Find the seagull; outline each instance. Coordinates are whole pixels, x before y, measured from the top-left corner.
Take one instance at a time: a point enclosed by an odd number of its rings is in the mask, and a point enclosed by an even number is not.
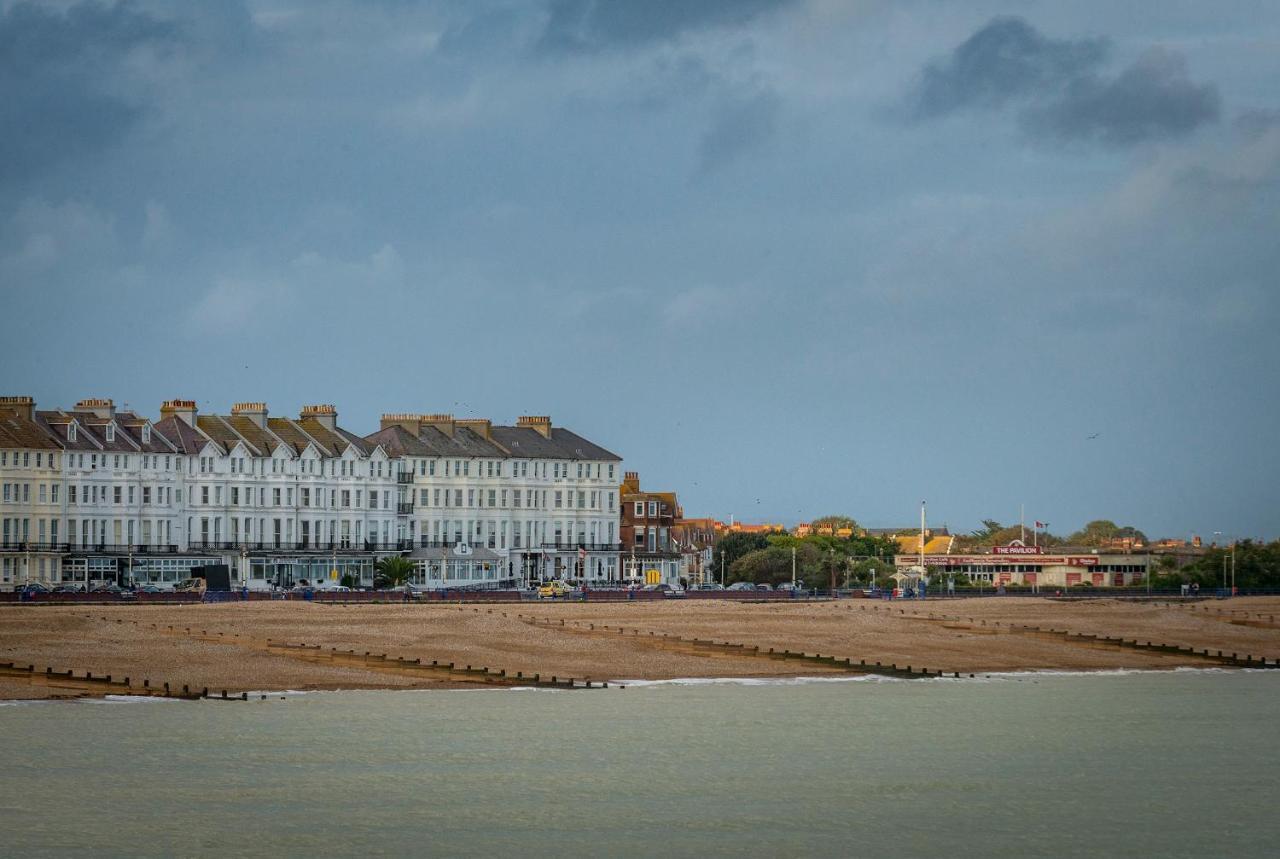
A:
[[[1087,440],[1097,439],[1095,438],[1099,437],[1100,433],[1094,433],[1087,436]]]

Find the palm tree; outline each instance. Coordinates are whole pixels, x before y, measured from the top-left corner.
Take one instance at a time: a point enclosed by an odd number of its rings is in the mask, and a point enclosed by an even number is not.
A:
[[[414,571],[414,563],[404,556],[389,556],[376,561],[375,568],[378,578],[390,587],[397,587],[403,584]]]

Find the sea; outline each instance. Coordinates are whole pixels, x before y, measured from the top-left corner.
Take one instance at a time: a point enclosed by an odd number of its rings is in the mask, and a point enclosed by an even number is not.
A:
[[[3,704],[0,713],[0,856],[503,856],[1168,857],[1277,856],[1280,848],[1280,671],[1182,671],[1167,672],[1040,673],[925,680],[848,679],[630,682],[624,688],[584,691],[505,690],[255,693],[249,702],[116,700]]]

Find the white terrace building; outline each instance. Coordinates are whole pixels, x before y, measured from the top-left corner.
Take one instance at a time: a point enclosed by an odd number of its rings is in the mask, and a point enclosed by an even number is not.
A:
[[[417,563],[417,582],[428,587],[490,586],[563,578],[602,582],[619,580],[619,457],[542,417],[523,417],[513,427],[493,426],[488,420],[456,420],[448,415],[384,415],[380,431],[363,438],[339,427],[333,405],[306,406],[297,419],[270,416],[265,403],[237,403],[229,415],[199,414],[193,400],[167,400],[157,422],[116,408],[110,399],[83,399],[74,409],[37,410],[31,397],[3,397],[0,405],[0,588],[12,588],[28,581],[89,583],[130,578],[169,587],[199,564],[227,563],[235,581],[259,588],[347,576],[369,584],[377,557],[408,552]]]
[[[456,547],[485,549],[494,556],[485,578],[524,584],[560,578],[602,583],[619,580],[619,483],[621,458],[565,428],[553,426],[549,416],[524,416],[513,426],[496,426],[488,420],[460,420],[446,414],[383,414],[381,430],[365,438],[401,463],[398,506],[403,518],[402,534],[414,543],[419,582],[428,587],[458,586],[467,582],[448,579],[449,561],[456,560],[427,550]]]
[[[397,551],[394,467],[383,451],[339,427],[333,406],[306,406],[297,420],[269,417],[265,403],[239,403],[229,415],[199,415],[193,400],[166,401],[156,424],[129,412],[117,412],[110,399],[83,400],[72,410],[37,411],[30,397],[0,398],[0,481],[3,485],[0,588],[34,580],[46,583],[112,581],[124,572],[140,583],[174,584],[194,565],[228,563],[236,580],[257,587],[330,577],[333,570],[370,582],[374,558]]]

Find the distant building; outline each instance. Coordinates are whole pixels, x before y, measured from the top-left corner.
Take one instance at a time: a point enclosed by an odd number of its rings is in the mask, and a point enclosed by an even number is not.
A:
[[[786,533],[786,527],[779,523],[769,523],[751,524],[733,521],[728,523],[716,521],[715,526],[717,531],[722,534],[734,533],[757,534],[766,534]]]
[[[853,537],[855,533],[854,529],[850,527],[838,527],[832,524],[814,525],[810,523],[799,523],[791,530],[793,535],[801,538],[809,536],[830,536],[845,539]]]
[[[620,489],[621,514],[622,563],[625,581],[675,584],[680,578],[682,555],[674,540],[674,526],[682,514],[674,492],[651,492],[642,489],[638,472],[627,471]]]
[[[33,397],[0,397],[0,589],[29,583],[88,585],[120,581],[171,587],[195,566],[225,562],[238,586],[260,589],[301,583],[335,585],[344,578],[371,584],[376,559],[405,554],[417,564],[411,580],[428,588],[520,586],[555,577],[615,583],[620,575],[618,535],[620,457],[542,416],[521,417],[514,426],[494,426],[487,420],[455,420],[451,415],[385,414],[380,430],[364,438],[341,427],[334,405],[305,405],[296,419],[270,415],[264,402],[239,402],[226,414],[201,414],[194,400],[167,400],[155,422],[100,398],[82,400],[72,409],[37,409]]]
[[[673,542],[681,555],[680,576],[693,586],[718,581],[718,572],[714,568],[714,550],[718,535],[716,520],[709,518],[697,518],[691,519],[681,518],[676,521],[672,528]]]
[[[1100,549],[1028,546],[1016,540],[1007,545],[991,547],[990,552],[957,554],[928,552],[928,545],[923,564],[944,578],[948,573],[963,575],[972,581],[992,585],[1034,585],[1043,588],[1060,588],[1083,584],[1098,587],[1120,587],[1144,582],[1151,563],[1151,554]],[[895,555],[895,566],[900,572],[916,567],[920,561],[918,536],[914,551]]]

